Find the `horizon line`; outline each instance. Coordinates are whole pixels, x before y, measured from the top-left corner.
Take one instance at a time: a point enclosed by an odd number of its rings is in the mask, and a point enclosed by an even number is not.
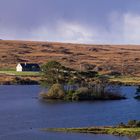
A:
[[[76,42],[72,42],[58,41],[49,41],[45,40],[47,41],[41,40],[33,40],[19,39],[0,39],[0,41],[14,41],[29,42],[36,42],[40,43],[38,42],[43,43],[57,43],[66,44],[81,45],[109,45],[122,46],[120,45],[125,46],[132,46],[130,45],[136,46],[140,46],[140,44],[136,44],[132,43],[133,44],[129,43],[130,44],[124,43],[84,43],[80,42],[82,43],[78,42],[80,43]]]

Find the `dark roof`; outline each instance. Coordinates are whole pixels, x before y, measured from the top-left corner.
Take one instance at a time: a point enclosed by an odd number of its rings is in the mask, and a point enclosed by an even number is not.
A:
[[[40,68],[40,66],[38,64],[34,63],[21,63],[19,64],[23,67],[21,68],[26,68],[30,69],[35,68]]]

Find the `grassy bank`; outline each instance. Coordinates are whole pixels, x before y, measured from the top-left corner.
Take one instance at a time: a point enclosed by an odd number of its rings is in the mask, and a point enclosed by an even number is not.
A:
[[[31,75],[27,76],[26,75],[18,76],[12,75],[0,74],[0,85],[24,85],[22,84],[30,85],[39,84],[40,80],[41,80],[40,77],[41,76],[29,76]]]
[[[40,73],[38,72],[24,72],[10,71],[0,71],[0,74],[10,75],[21,76],[39,76]]]
[[[114,83],[117,83],[125,85],[140,85],[140,77],[127,76],[123,76],[117,77],[112,76],[111,78],[110,76],[110,81]]]
[[[125,128],[109,127],[86,127],[84,128],[56,128],[42,129],[43,131],[47,131],[62,132],[70,132],[81,133],[85,133],[100,134],[109,134],[121,136],[133,136],[140,135],[140,128]]]
[[[83,127],[79,128],[54,128],[42,129],[43,131],[47,131],[62,132],[69,132],[84,133],[100,134],[109,134],[121,136],[140,136],[140,121],[134,120],[129,120],[127,124],[121,123],[114,127],[110,126],[106,127],[85,127],[81,128]]]
[[[10,78],[7,77],[14,76],[12,77],[16,76],[14,77],[18,76],[22,76],[24,77],[28,76],[28,78],[32,79],[33,76],[34,78],[37,77],[36,79],[33,79],[37,81],[39,76],[40,76],[40,73],[38,72],[18,72],[14,70],[10,69],[10,70],[8,69],[6,70],[0,70],[0,75],[2,76],[6,75],[7,79],[2,79],[1,81],[0,79],[1,83],[5,83],[6,80],[7,82],[8,78],[10,83]],[[115,84],[130,85],[140,85],[140,77],[124,76],[122,76],[118,77],[113,76],[109,77],[111,83]]]

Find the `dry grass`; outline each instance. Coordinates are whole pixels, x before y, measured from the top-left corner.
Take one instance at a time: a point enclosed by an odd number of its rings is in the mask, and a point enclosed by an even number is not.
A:
[[[50,60],[56,60],[67,66],[78,69],[84,69],[83,65],[86,64],[90,64],[103,67],[104,68],[103,72],[108,72],[106,71],[114,70],[121,71],[122,67],[122,63],[128,68],[126,69],[132,70],[134,75],[139,76],[140,76],[140,44],[139,46],[133,45],[91,45],[63,43],[40,42],[18,41],[8,41],[0,40],[0,69],[5,68],[15,68],[16,64],[19,62],[26,62],[37,63],[42,64]],[[79,66],[82,64],[82,67]]]
[[[118,77],[114,78],[115,77],[109,79],[111,80],[109,81],[114,82],[118,82],[129,85],[140,85],[140,77],[130,77],[120,76],[122,77]]]

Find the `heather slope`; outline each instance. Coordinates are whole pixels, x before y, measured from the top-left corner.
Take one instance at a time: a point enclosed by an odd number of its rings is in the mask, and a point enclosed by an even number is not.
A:
[[[15,68],[16,64],[19,62],[29,62],[33,63],[33,62],[37,63],[42,64],[50,60],[56,60],[62,63],[63,65],[83,70],[87,69],[87,67],[92,69],[96,67],[104,73],[105,72],[116,71],[122,72],[122,71],[127,74],[131,74],[133,75],[140,76],[140,45],[92,45],[78,44],[62,43],[42,42],[20,41],[10,41],[0,40],[0,69],[11,68]]]

